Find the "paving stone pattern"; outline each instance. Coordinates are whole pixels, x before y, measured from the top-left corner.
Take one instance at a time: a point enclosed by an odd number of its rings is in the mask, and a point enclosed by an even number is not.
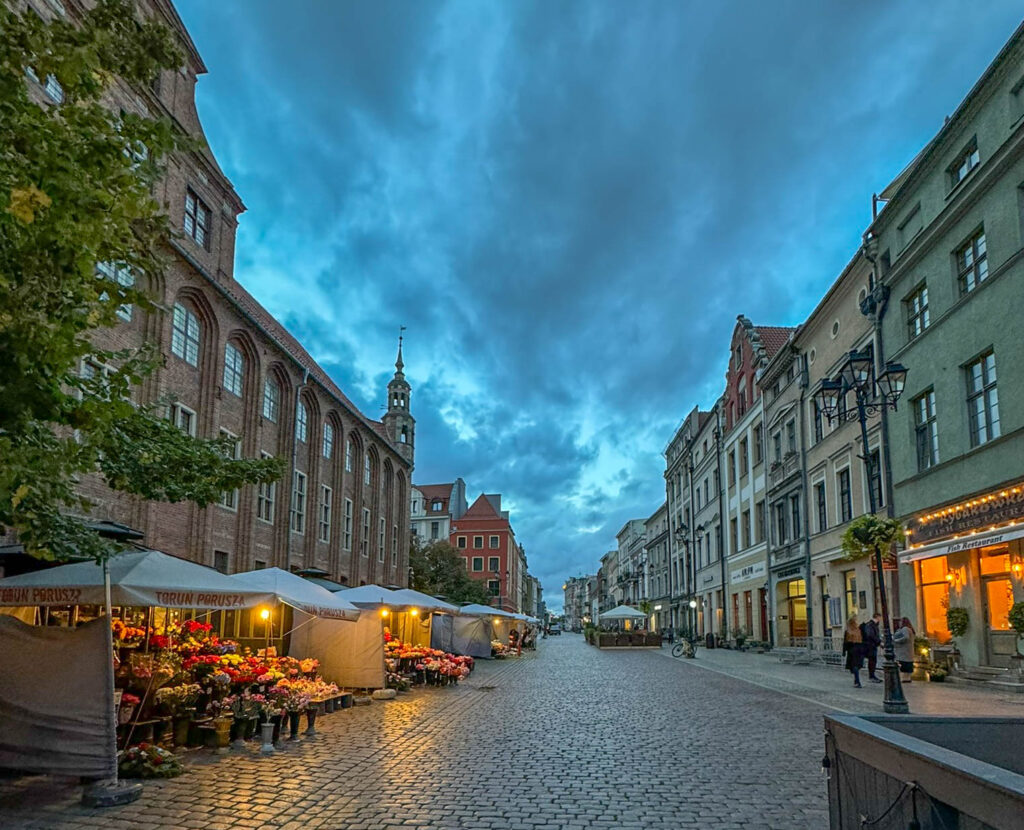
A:
[[[481,661],[469,679],[455,689],[425,689],[323,718],[318,739],[303,741],[267,758],[252,750],[219,757],[203,751],[189,754],[189,773],[171,781],[148,782],[140,802],[100,812],[79,805],[81,788],[43,776],[0,780],[0,827],[55,830],[171,828],[222,830],[229,828],[286,828],[290,830],[392,830],[398,828],[442,828],[446,830],[535,830],[539,828],[643,830],[693,828],[826,828],[826,788],[820,772],[824,707],[648,651],[596,650],[575,634],[542,640],[537,652],[512,661]]]

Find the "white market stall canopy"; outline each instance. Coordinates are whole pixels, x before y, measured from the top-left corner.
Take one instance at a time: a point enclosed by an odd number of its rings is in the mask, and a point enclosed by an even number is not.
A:
[[[177,608],[232,609],[251,607],[274,600],[271,592],[248,587],[213,569],[154,550],[144,550],[120,554],[110,558],[107,565],[111,587],[111,601],[113,605]],[[0,606],[28,606],[101,605],[105,604],[104,567],[94,562],[83,562],[64,565],[0,580]]]
[[[266,568],[247,572],[233,574],[229,578],[252,590],[263,591],[274,595],[279,601],[315,617],[353,622],[359,619],[361,610],[345,599],[301,577],[278,568]]]
[[[457,606],[415,590],[407,588],[395,590],[391,592],[394,596],[406,605],[424,610],[451,613],[457,613],[459,610]]]
[[[471,604],[462,606],[458,610],[459,615],[477,616],[504,617],[516,619],[516,615],[499,608],[491,607],[478,604]]]
[[[598,615],[600,620],[628,620],[645,619],[647,614],[629,606],[621,605]]]
[[[403,609],[407,607],[419,607],[414,603],[410,603],[402,599],[397,592],[377,585],[364,585],[359,587],[349,588],[335,593],[334,595],[342,598],[360,608],[373,609],[385,606],[394,609]]]

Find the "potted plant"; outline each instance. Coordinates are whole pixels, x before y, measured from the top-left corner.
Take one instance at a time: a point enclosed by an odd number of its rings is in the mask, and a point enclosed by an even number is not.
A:
[[[734,628],[732,634],[735,644],[737,650],[746,650],[744,646],[746,642],[747,636],[745,629],[741,628]]]
[[[188,745],[189,729],[196,702],[203,691],[198,684],[190,683],[176,686],[169,686],[157,690],[156,695],[157,703],[168,712],[172,718],[174,741],[175,745],[180,747]]]
[[[923,680],[927,679],[927,667],[933,664],[930,658],[930,642],[926,637],[916,636],[914,639],[914,651],[915,655],[914,668],[912,679],[917,680]]]
[[[182,774],[184,770],[180,762],[173,754],[154,744],[143,742],[127,748],[119,762],[119,775],[124,778],[172,778]]]
[[[969,626],[969,614],[967,610],[961,607],[952,606],[947,608],[946,617],[947,626],[953,638],[953,650],[951,657],[955,668],[959,668],[959,658],[960,654],[957,647],[957,640],[965,635]]]
[[[945,682],[948,672],[945,666],[937,663],[930,663],[928,670],[928,677],[931,682]]]
[[[1016,668],[1017,677],[1019,681],[1024,681],[1024,657],[1022,657],[1021,646],[1024,639],[1024,602],[1015,602],[1008,613],[1008,620],[1011,627],[1016,633],[1015,649],[1015,653],[1012,658]]]

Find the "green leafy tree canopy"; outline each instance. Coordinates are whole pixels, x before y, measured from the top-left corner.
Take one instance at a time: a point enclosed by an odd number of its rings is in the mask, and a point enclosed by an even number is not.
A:
[[[865,514],[853,520],[843,534],[841,544],[844,560],[855,560],[873,554],[876,547],[885,553],[895,544],[902,543],[905,537],[902,526],[898,520],[870,514]]]
[[[150,84],[159,69],[180,67],[183,56],[168,28],[138,19],[134,5],[122,0],[102,0],[75,21],[59,18],[46,23],[30,10],[20,13],[0,4],[0,253],[0,526],[14,529],[29,553],[48,559],[109,555],[117,548],[88,529],[83,519],[92,506],[77,493],[80,479],[94,473],[113,489],[149,499],[209,504],[229,489],[281,477],[279,460],[230,460],[233,441],[191,439],[163,417],[167,401],[133,401],[144,378],[155,369],[159,357],[150,349],[111,351],[96,347],[96,333],[118,323],[117,310],[128,302],[147,312],[161,313],[143,286],[163,273],[169,226],[152,194],[167,154],[192,146],[167,120],[118,111],[110,105],[118,84],[140,87]],[[51,75],[63,89],[62,103],[41,102],[29,91]],[[113,263],[134,275],[135,286],[99,277],[99,263]],[[110,368],[91,377],[79,376],[84,362]]]
[[[490,594],[485,583],[474,579],[468,575],[463,557],[446,541],[437,541],[424,545],[415,536],[410,547],[410,566],[412,573],[411,588],[432,595],[441,595],[454,604],[471,603],[490,604],[493,598]]]

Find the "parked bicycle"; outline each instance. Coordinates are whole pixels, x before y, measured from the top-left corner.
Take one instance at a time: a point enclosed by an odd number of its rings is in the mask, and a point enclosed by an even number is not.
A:
[[[687,638],[679,641],[672,648],[671,654],[675,658],[695,658],[697,651],[697,641],[694,639]]]

